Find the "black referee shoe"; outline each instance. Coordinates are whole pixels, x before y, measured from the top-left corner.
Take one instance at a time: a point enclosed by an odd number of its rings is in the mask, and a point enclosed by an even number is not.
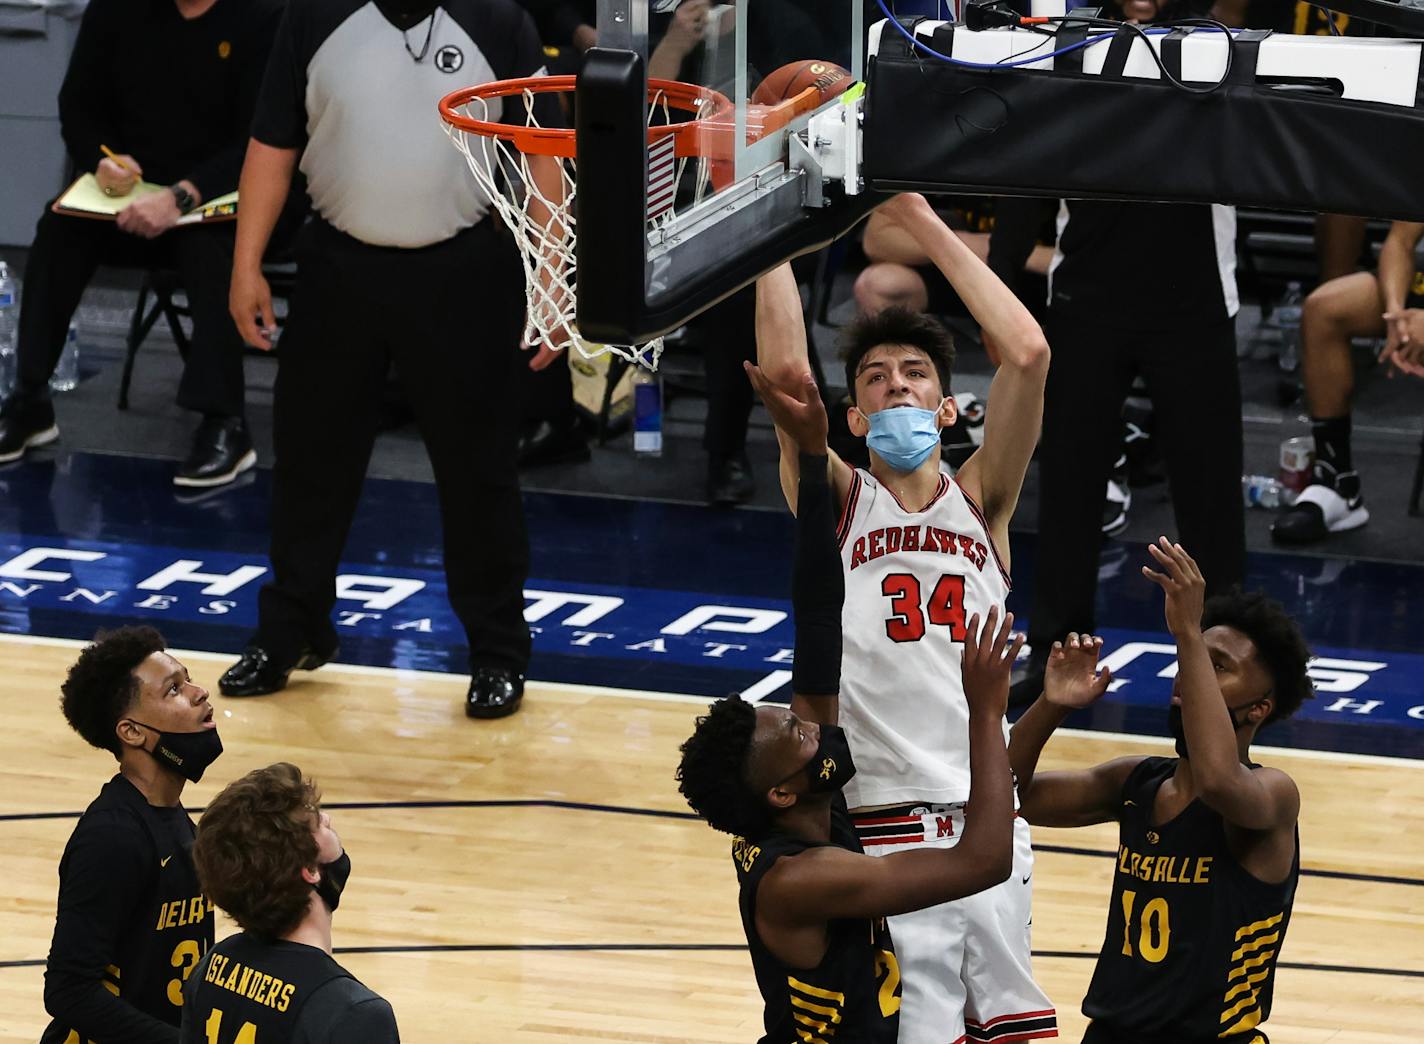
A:
[[[524,689],[524,676],[512,670],[494,667],[474,668],[467,696],[466,713],[469,718],[491,719],[509,716],[517,711],[522,701]]]
[[[279,691],[286,687],[290,673],[294,670],[314,670],[330,661],[340,651],[335,646],[325,654],[315,652],[309,648],[302,650],[294,660],[279,660],[261,645],[251,644],[244,650],[239,661],[227,670],[219,680],[219,691],[227,697],[243,697],[265,695]]]

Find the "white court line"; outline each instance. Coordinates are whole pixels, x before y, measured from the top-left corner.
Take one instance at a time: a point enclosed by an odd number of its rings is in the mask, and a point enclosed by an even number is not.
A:
[[[539,680],[531,680],[532,685],[576,694],[662,702],[708,704],[717,697]],[[1424,769],[1424,760],[1398,757],[1255,745],[1252,754],[1267,754],[1321,761],[1369,764]],[[438,680],[463,679],[469,676],[463,673],[372,666],[332,662],[320,668],[321,672],[416,680],[421,679]],[[1090,739],[1125,741],[1153,746],[1172,747],[1176,744],[1171,737],[1064,728],[1056,730],[1055,734]],[[73,649],[80,649],[91,643],[80,640],[30,636],[0,633],[0,644],[24,644]],[[234,654],[170,648],[175,657],[230,662]]]

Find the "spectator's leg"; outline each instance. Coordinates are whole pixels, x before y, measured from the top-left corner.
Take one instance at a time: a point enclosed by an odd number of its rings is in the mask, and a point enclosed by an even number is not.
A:
[[[1131,345],[1140,335],[1050,313],[1048,333],[1053,355],[1045,390],[1044,422],[1039,447],[1038,547],[1029,634],[1036,661],[1046,656],[1052,643],[1069,632],[1093,630],[1104,491],[1121,446],[1123,404],[1135,372],[1130,357]]]
[[[523,316],[520,267],[508,240],[496,234],[492,216],[454,241],[423,253],[400,278],[400,290],[410,296],[401,340],[394,346],[397,374],[410,397],[433,467],[441,508],[445,570],[450,601],[468,636],[471,668],[496,667],[524,674],[529,659],[530,633],[523,617],[523,586],[528,573],[528,545],[514,454],[520,405],[518,368],[527,364],[528,355],[518,349]],[[459,309],[441,306],[452,299],[461,301]]]
[[[516,456],[519,468],[585,461],[591,456],[574,404],[569,352],[578,352],[575,347],[569,346],[549,366],[537,371],[529,369],[528,362],[534,356],[534,352],[521,352],[516,380],[520,387],[524,405],[519,426]]]
[[[1358,272],[1319,286],[1306,300],[1302,320],[1302,363],[1306,397],[1314,435],[1317,461],[1329,466],[1334,475],[1353,471],[1350,442],[1350,425],[1354,378],[1349,341],[1355,336],[1381,336],[1385,331],[1378,282],[1374,274]],[[1358,492],[1358,478],[1353,481]]]
[[[1197,560],[1211,595],[1244,583],[1246,556],[1242,494],[1243,448],[1241,401],[1234,318],[1207,326],[1160,332],[1143,344],[1142,371],[1154,406],[1155,430],[1162,452],[1179,533],[1175,536]]]
[[[142,253],[143,242],[119,231],[114,223],[57,215],[46,208],[38,223],[25,270],[17,343],[17,372],[16,397],[30,403],[48,403],[48,382],[64,346],[68,325],[95,270],[104,261],[128,260]]]
[[[754,492],[754,481],[746,449],[748,423],[753,400],[751,385],[743,368],[743,361],[756,361],[755,326],[755,289],[754,285],[741,291],[696,318],[694,322],[703,342],[708,408],[703,444],[708,456],[706,496],[712,504],[734,505],[749,500]]]
[[[327,653],[337,640],[331,620],[338,564],[356,508],[375,436],[382,392],[389,363],[386,335],[398,322],[387,310],[352,307],[352,301],[399,301],[406,288],[396,283],[401,260],[379,255],[323,225],[309,228],[298,250],[299,271],[292,311],[283,336],[274,400],[274,449],[271,557],[274,578],[261,589],[258,642],[278,660],[291,660],[305,645]]]
[[[1347,215],[1329,214],[1318,214],[1315,220],[1315,242],[1319,273],[1319,282],[1323,284],[1340,277],[1356,273],[1365,241],[1366,219]]]
[[[913,268],[894,262],[871,263],[858,275],[854,285],[854,293],[858,310],[864,314],[874,314],[888,307],[897,306],[917,312],[926,311],[929,301],[928,289],[920,273]]]
[[[178,466],[174,480],[178,486],[207,487],[225,484],[256,464],[256,456],[244,417],[243,342],[228,311],[228,291],[232,267],[234,223],[228,222],[174,230],[160,237],[180,275],[193,319],[193,334],[178,393],[178,405],[202,414],[188,457]]]
[[[208,416],[240,419],[244,413],[243,344],[228,310],[235,222],[176,229],[165,235],[187,296],[193,319],[193,337],[178,393],[178,405]]]

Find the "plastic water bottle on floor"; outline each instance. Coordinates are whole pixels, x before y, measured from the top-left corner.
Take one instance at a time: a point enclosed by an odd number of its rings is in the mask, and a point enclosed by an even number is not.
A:
[[[663,419],[662,386],[661,376],[639,363],[635,363],[632,379],[634,400],[634,451],[639,455],[653,457],[661,456],[663,447],[662,423]]]
[[[1258,508],[1272,510],[1279,508],[1284,501],[1282,484],[1275,477],[1259,475],[1245,475],[1242,479],[1242,492],[1244,505],[1249,508]]]
[[[4,261],[0,261],[0,400],[9,395],[13,388],[16,377],[16,339],[19,298],[16,283]]]
[[[1279,329],[1281,339],[1278,364],[1281,371],[1287,373],[1295,373],[1299,365],[1300,329],[1303,310],[1303,292],[1301,283],[1293,281],[1288,284],[1286,292],[1276,310],[1276,323]]]
[[[68,392],[75,389],[79,382],[79,340],[77,323],[70,321],[64,348],[49,382],[49,388],[54,392]]]

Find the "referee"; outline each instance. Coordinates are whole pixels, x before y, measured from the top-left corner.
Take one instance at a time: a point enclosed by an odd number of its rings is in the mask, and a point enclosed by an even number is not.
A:
[[[223,694],[248,697],[282,690],[292,670],[319,667],[337,652],[337,634],[331,621],[337,568],[376,434],[384,381],[392,364],[411,405],[431,459],[440,500],[449,599],[467,634],[472,672],[465,710],[471,717],[492,718],[514,713],[521,701],[531,639],[522,614],[528,550],[514,458],[523,295],[521,264],[476,183],[442,130],[436,103],[445,93],[470,84],[543,73],[543,52],[529,15],[512,0],[311,0],[287,8],[264,80],[243,172],[230,310],[246,342],[269,349],[275,321],[259,261],[296,167],[306,175],[314,216],[298,236],[296,301],[283,340],[274,409],[275,462],[270,555],[275,576],[261,591],[258,630],[241,658],[219,681]],[[547,159],[533,173],[545,190],[559,191],[557,160]],[[558,125],[558,105],[546,98],[538,115],[545,126]]]

